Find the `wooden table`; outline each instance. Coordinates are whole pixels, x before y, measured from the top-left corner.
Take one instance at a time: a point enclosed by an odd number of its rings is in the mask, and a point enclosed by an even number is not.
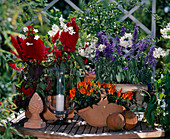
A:
[[[79,139],[111,139],[116,138],[114,139],[127,138],[157,138],[164,137],[165,133],[160,127],[153,130],[148,124],[143,122],[139,122],[133,130],[129,131],[124,130],[120,131],[112,131],[110,130],[106,127],[93,127],[89,125],[80,117],[79,117],[76,113],[74,118],[69,124],[61,125],[55,125],[47,123],[46,127],[42,129],[32,129],[24,128],[23,126],[24,124],[28,119],[25,118],[25,112],[23,111],[18,114],[17,118],[15,118],[11,119],[12,126],[16,128],[21,134],[26,135],[34,136],[39,138],[40,139],[68,139],[72,138]],[[0,126],[0,130],[4,131],[4,126],[3,128],[1,124]]]

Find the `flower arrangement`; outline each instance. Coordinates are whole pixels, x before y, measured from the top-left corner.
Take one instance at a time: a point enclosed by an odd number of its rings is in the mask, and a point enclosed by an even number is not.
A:
[[[37,92],[44,96],[44,91],[48,92],[50,87],[45,85],[47,85],[48,78],[49,68],[65,68],[67,73],[68,74],[64,74],[69,78],[70,72],[72,72],[70,77],[73,84],[73,79],[78,80],[74,78],[74,74],[78,75],[78,71],[79,65],[83,68],[83,62],[80,57],[76,55],[76,44],[78,40],[78,32],[79,28],[76,23],[76,18],[74,17],[69,20],[65,25],[64,20],[61,16],[60,18],[60,29],[55,23],[52,27],[52,30],[47,33],[51,36],[47,37],[39,36],[37,35],[38,31],[31,26],[24,27],[22,31],[26,34],[19,34],[16,40],[11,34],[11,42],[15,49],[11,52],[18,58],[15,60],[10,58],[9,65],[10,66],[18,72],[18,77],[19,79],[17,83],[17,92],[19,92],[18,104],[20,108],[24,107],[25,109],[30,99],[34,92]],[[46,41],[42,41],[45,37]]]
[[[84,82],[78,82],[76,87],[75,87],[70,90],[70,97],[75,104],[77,110],[79,110],[85,108],[89,106],[92,107],[92,105],[97,104],[102,97],[101,98],[101,94],[105,95],[106,96],[102,98],[105,99],[106,97],[109,103],[113,103],[124,106],[128,108],[132,104],[134,104],[134,101],[133,96],[134,96],[133,92],[129,91],[125,93],[122,93],[122,89],[119,90],[121,91],[117,91],[115,88],[115,85],[114,85],[110,83],[104,83],[100,84],[99,82],[97,83],[96,83],[92,81],[86,81],[88,82],[82,81]]]
[[[78,82],[76,87],[75,87],[70,90],[70,98],[72,98],[72,102],[74,102],[77,110],[79,110],[85,108],[89,106],[92,107],[93,104],[97,104],[101,98],[101,90],[100,92],[101,85],[99,83],[97,84],[91,81],[89,82],[90,81],[86,82],[85,81],[81,82]]]
[[[17,70],[18,74],[18,81],[16,85],[17,89],[17,92],[19,92],[18,98],[16,102],[18,107],[20,108],[24,108],[25,109],[29,102],[30,98],[36,90],[39,82],[40,82],[40,78],[43,74],[43,71],[45,67],[43,64],[47,59],[47,55],[49,54],[48,49],[45,45],[41,38],[37,34],[38,30],[33,28],[32,26],[28,26],[23,28],[23,33],[24,31],[25,35],[20,33],[16,40],[11,34],[11,42],[15,49],[12,51],[11,49],[11,52],[15,55],[17,59],[10,59],[9,62],[9,66],[14,69]]]

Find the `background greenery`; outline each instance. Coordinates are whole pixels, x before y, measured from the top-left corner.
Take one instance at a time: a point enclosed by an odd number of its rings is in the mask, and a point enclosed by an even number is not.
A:
[[[47,34],[48,30],[50,30],[51,25],[49,25],[43,21],[40,12],[46,5],[53,0],[33,0],[35,1],[27,0],[1,0],[0,3],[0,101],[2,101],[10,96],[12,92],[12,84],[15,78],[11,78],[12,72],[8,65],[7,59],[13,56],[9,52],[13,47],[10,42],[9,37],[10,34],[15,35],[24,27],[26,22],[36,18],[34,16],[38,15],[38,18],[34,22],[34,27],[38,28],[42,35]],[[89,4],[90,0],[71,0],[76,5],[82,10],[86,11],[88,7],[89,8],[92,10],[96,8],[97,11],[91,11],[93,14],[93,16],[98,16],[98,14],[102,14],[100,19],[93,24],[92,23],[89,30],[85,27],[89,26],[88,22],[83,23],[86,25],[80,27],[80,32],[86,31],[89,33],[94,33],[104,29],[105,31],[109,31],[111,33],[115,33],[114,25],[113,21],[117,22],[117,20],[121,14],[112,16],[107,16],[111,13],[112,9],[119,13],[114,7],[114,5],[107,7],[108,2],[106,1],[101,5],[97,4],[93,1]],[[87,16],[89,23],[91,22],[92,14],[88,13],[80,14],[80,12],[76,11],[65,2],[63,0],[59,0],[54,6],[47,11],[44,11],[42,14],[48,18],[50,18],[51,23],[57,22],[56,18],[63,14],[64,19],[65,18],[75,15],[78,17],[82,16],[82,19]],[[157,26],[156,30],[157,38],[157,46],[164,48],[166,48],[167,44],[164,40],[160,39],[161,34],[160,33],[160,28],[164,27],[164,22],[166,23],[170,22],[170,4],[167,0],[157,0],[157,8],[156,10],[159,17],[157,17]],[[151,28],[151,1],[148,0],[146,4],[135,12],[133,14],[135,17],[149,28]],[[157,65],[156,69],[156,75],[157,73],[156,79],[159,80],[161,73],[164,73],[163,69],[170,69],[164,64],[166,59],[161,59]],[[139,0],[126,0],[123,5],[125,9],[129,10],[137,4]],[[130,19],[126,19],[125,22],[129,27],[135,25]],[[78,24],[82,24],[83,20],[79,20]],[[120,28],[121,24],[116,24],[118,29]],[[143,35],[146,35],[144,31],[140,30]],[[1,133],[0,137],[4,138],[2,137],[6,134]],[[90,7],[88,5],[94,5],[94,7]],[[169,8],[166,12],[165,10],[168,7]],[[9,112],[5,117],[9,116]],[[105,26],[106,23],[109,26]],[[166,81],[162,81],[163,83]],[[107,20],[104,19],[107,18]]]

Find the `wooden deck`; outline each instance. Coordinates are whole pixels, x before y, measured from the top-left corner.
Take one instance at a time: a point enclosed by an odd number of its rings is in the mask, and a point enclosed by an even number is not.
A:
[[[55,125],[47,123],[46,127],[42,129],[32,129],[24,128],[23,126],[24,124],[28,119],[25,118],[25,112],[20,112],[20,114],[15,118],[11,119],[11,123],[13,127],[14,127],[22,134],[26,135],[35,136],[41,139],[67,139],[73,138],[80,139],[105,139],[109,139],[113,138],[117,139],[122,138],[158,138],[166,136],[164,132],[160,127],[153,130],[147,123],[139,122],[133,130],[129,131],[124,130],[120,131],[112,131],[110,130],[106,127],[93,127],[89,125],[80,117],[76,114],[75,115],[74,119],[69,122],[68,124],[60,125]],[[0,130],[4,130],[4,127],[0,126]]]

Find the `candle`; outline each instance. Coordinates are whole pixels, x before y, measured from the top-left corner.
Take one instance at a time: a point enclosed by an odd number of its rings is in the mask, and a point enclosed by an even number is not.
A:
[[[64,95],[60,94],[56,95],[56,111],[64,111]]]

